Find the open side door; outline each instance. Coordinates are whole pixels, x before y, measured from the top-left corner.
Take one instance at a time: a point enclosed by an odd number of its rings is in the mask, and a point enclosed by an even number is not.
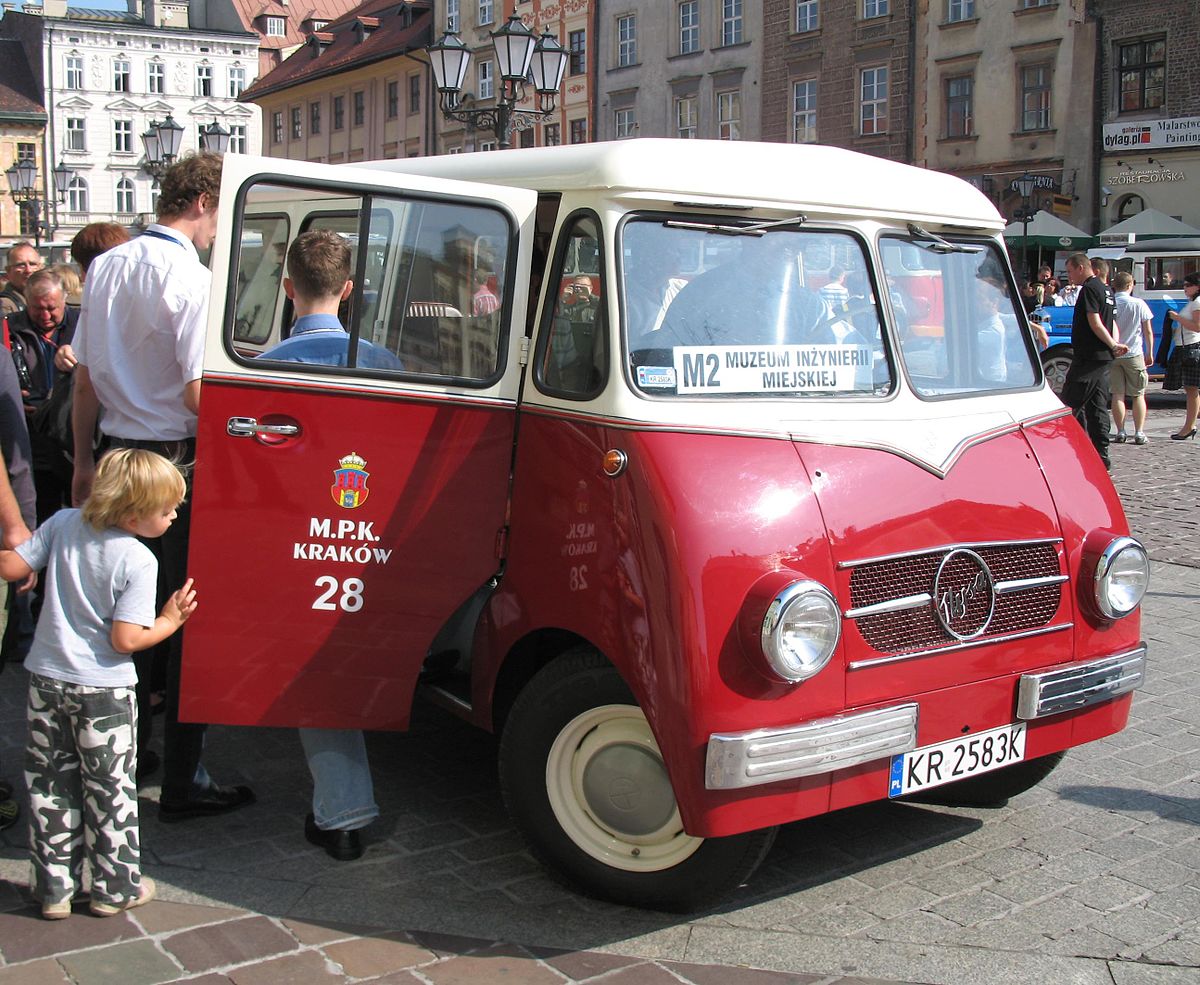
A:
[[[230,155],[225,158],[195,469],[189,568],[202,603],[186,630],[181,705],[183,718],[221,723],[382,729],[406,727],[415,683],[431,643],[447,619],[499,569],[517,408],[521,318],[526,309],[535,193],[389,172]],[[292,306],[282,290],[282,259],[297,236],[311,229],[331,229],[352,246],[354,290],[338,316],[348,331],[341,366],[285,361],[270,350],[291,328]]]

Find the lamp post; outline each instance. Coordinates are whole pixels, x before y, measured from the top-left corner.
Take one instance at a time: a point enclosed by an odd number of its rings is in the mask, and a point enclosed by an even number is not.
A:
[[[42,200],[38,193],[37,180],[37,167],[34,161],[26,159],[14,163],[5,173],[8,180],[10,194],[18,206],[28,205],[32,214],[35,247],[40,245],[42,227],[41,212]],[[60,161],[60,165],[51,172],[57,201],[61,203],[71,180],[75,172]],[[47,222],[46,229],[48,235],[50,230]]]
[[[513,14],[498,31],[489,32],[494,41],[496,61],[500,77],[500,88],[494,107],[462,108],[467,99],[461,91],[469,66],[470,52],[456,32],[447,31],[440,40],[426,47],[439,95],[439,105],[446,119],[464,123],[471,129],[488,129],[495,133],[500,149],[511,148],[513,131],[527,129],[554,112],[555,102],[568,59],[567,53],[548,30],[538,38],[525,26],[518,15]],[[537,95],[537,110],[517,110],[515,105],[525,99],[527,82],[532,82]]]
[[[1023,229],[1021,262],[1022,266],[1022,279],[1029,278],[1027,261],[1028,249],[1027,239],[1030,216],[1030,198],[1036,183],[1035,177],[1026,172],[1019,178],[1014,181],[1014,185],[1022,199],[1022,205],[1021,216]]]
[[[160,179],[177,158],[182,140],[183,128],[168,114],[165,120],[158,122],[152,121],[147,131],[141,134],[145,155],[142,168],[155,179]]]

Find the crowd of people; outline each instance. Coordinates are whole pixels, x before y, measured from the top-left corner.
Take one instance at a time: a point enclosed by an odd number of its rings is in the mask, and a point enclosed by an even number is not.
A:
[[[91,914],[108,917],[153,899],[155,884],[140,871],[137,785],[162,768],[158,818],[168,824],[235,811],[256,801],[252,789],[214,782],[202,761],[207,726],[178,719],[182,628],[199,603],[186,569],[191,483],[211,275],[199,255],[215,237],[222,162],[220,155],[200,154],[179,160],[163,177],[155,222],[133,240],[122,226],[100,223],[84,228],[71,243],[83,290],[61,271],[45,270],[37,249],[23,242],[8,250],[2,333],[11,358],[0,358],[0,590],[13,593],[4,613],[4,657],[26,652],[29,729],[24,774],[28,792],[32,892],[46,920],[68,918],[74,900],[87,890]],[[358,858],[363,850],[358,831],[378,815],[362,733],[308,728],[300,735],[314,781],[313,812],[305,821],[305,836],[336,859]],[[265,358],[330,361],[329,351],[313,354],[338,330],[337,304],[350,290],[348,245],[332,233],[313,233],[294,242],[285,286],[300,317],[292,337]],[[0,779],[0,830],[15,825],[22,811],[12,783]],[[163,713],[162,759],[150,748],[153,717]]]

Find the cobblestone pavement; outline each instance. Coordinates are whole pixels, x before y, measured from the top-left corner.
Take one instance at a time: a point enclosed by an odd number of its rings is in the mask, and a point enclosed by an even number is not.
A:
[[[24,894],[27,875],[21,824],[0,836],[0,984],[144,985],[181,980],[242,985],[372,982],[434,985],[591,982],[619,985],[771,985],[874,981],[1155,985],[1200,983],[1200,691],[1194,664],[1200,659],[1200,525],[1197,521],[1200,444],[1165,440],[1183,419],[1181,409],[1152,410],[1149,446],[1115,445],[1113,476],[1126,502],[1133,528],[1155,557],[1153,588],[1144,605],[1144,632],[1152,647],[1151,675],[1135,701],[1131,726],[1118,736],[1075,750],[1042,786],[993,811],[881,803],[787,826],[755,879],[717,911],[689,918],[624,909],[581,898],[551,881],[528,855],[504,815],[495,776],[495,740],[430,707],[420,706],[411,733],[369,737],[383,817],[372,828],[363,860],[337,864],[303,840],[309,786],[297,741],[292,731],[212,728],[207,762],[222,781],[253,784],[260,802],[231,817],[164,826],[155,819],[153,786],[143,791],[144,868],[160,882],[160,900],[106,921],[80,913],[58,924],[39,920]],[[11,666],[0,677],[0,774],[14,779],[22,737],[23,672]]]

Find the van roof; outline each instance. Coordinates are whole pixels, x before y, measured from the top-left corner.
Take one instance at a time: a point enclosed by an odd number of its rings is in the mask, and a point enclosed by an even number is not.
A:
[[[990,201],[975,187],[956,177],[830,146],[730,141],[641,138],[585,144],[379,161],[357,166],[524,187],[540,191],[605,190],[615,195],[711,205],[793,209],[990,229],[1003,229],[1004,221]]]

